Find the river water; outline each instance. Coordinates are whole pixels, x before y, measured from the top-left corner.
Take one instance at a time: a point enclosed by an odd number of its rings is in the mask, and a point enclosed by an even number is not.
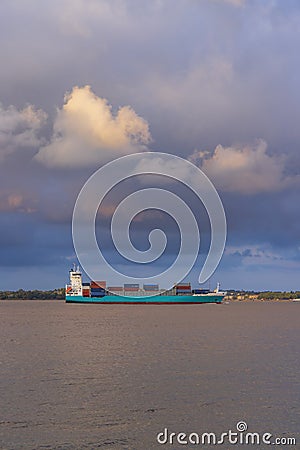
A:
[[[168,432],[202,433],[207,432],[220,433],[235,429],[239,421],[247,422],[249,431],[283,437],[296,437],[298,444],[279,448],[300,448],[300,362],[299,353],[300,331],[300,303],[233,303],[226,305],[75,305],[58,301],[0,301],[0,340],[1,344],[0,375],[0,449],[112,449],[211,448],[216,446],[158,444],[157,435],[167,427]],[[243,448],[224,444],[220,448]],[[250,448],[271,448],[267,444]]]

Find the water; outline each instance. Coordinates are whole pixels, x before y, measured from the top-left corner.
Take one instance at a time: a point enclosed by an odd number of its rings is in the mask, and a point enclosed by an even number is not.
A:
[[[119,449],[204,448],[200,446],[158,445],[156,435],[165,428],[175,432],[225,432],[241,420],[246,421],[250,431],[273,433],[277,436],[295,436],[299,444],[285,448],[300,448],[299,418],[300,382],[299,371],[300,303],[251,303],[223,305],[70,305],[57,301],[1,301],[0,306],[1,377],[0,440],[1,449]],[[230,448],[226,445],[219,448]]]

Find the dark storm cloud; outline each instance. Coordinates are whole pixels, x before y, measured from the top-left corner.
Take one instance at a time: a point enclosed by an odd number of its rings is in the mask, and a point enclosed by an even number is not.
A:
[[[0,47],[1,51],[0,94],[0,172],[1,247],[3,264],[19,266],[27,263],[37,267],[51,262],[53,268],[63,258],[65,265],[73,251],[70,242],[70,220],[75,199],[84,181],[107,157],[106,151],[112,141],[103,146],[91,139],[91,115],[86,114],[80,125],[64,112],[64,96],[76,86],[90,85],[98,104],[111,104],[111,117],[116,118],[120,107],[129,106],[138,125],[135,130],[146,130],[141,124],[149,126],[149,133],[141,143],[149,149],[173,153],[186,157],[206,155],[198,164],[211,176],[224,201],[228,223],[228,251],[221,266],[226,280],[230,280],[230,270],[238,266],[245,269],[239,278],[245,281],[251,258],[260,261],[261,272],[255,275],[258,285],[264,276],[269,279],[299,259],[299,143],[300,139],[299,116],[300,93],[299,82],[300,7],[298,1],[218,0],[188,1],[182,0],[143,2],[135,0],[65,0],[42,3],[36,1],[6,0],[1,3]],[[68,169],[69,153],[62,158],[62,153],[68,146],[76,123],[76,143],[90,151],[92,167],[86,154],[86,168]],[[120,132],[124,153],[136,151],[135,143]],[[66,164],[50,164],[54,154]],[[271,270],[267,253],[275,258],[276,263]],[[257,152],[257,142],[263,142],[265,146]],[[43,237],[36,238],[39,228],[44,230]],[[90,105],[88,96],[81,105]],[[96,111],[95,121],[99,124],[100,118]],[[243,164],[234,168],[238,160]],[[57,273],[51,277],[57,282]]]

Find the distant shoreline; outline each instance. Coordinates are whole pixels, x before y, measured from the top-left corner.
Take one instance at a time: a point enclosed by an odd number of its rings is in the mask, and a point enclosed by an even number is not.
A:
[[[242,291],[228,291],[224,301],[235,302],[266,302],[270,301],[279,302],[290,302],[295,300],[300,299],[300,291],[267,291],[256,292]]]
[[[270,299],[251,299],[247,298],[236,300],[229,299],[225,297],[223,302],[234,303],[272,303],[270,302],[277,303],[290,303],[295,301],[296,300],[300,302],[300,299],[293,298],[289,299],[274,298]]]
[[[26,290],[20,289],[16,291],[0,291],[0,300],[64,300],[65,296],[65,288],[59,288],[57,289],[43,291],[41,290]]]
[[[263,291],[259,292],[249,291],[244,291],[228,290],[223,302],[264,302],[290,302],[300,298],[300,291]],[[20,289],[16,291],[0,291],[0,300],[65,300],[65,288],[58,288],[56,289],[43,291],[41,290],[26,290]]]

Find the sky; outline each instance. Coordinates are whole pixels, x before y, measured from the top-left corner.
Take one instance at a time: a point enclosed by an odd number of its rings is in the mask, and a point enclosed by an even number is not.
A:
[[[227,289],[264,290],[300,290],[300,214],[299,205],[300,183],[300,76],[300,3],[296,0],[55,0],[44,2],[33,0],[2,0],[0,7],[0,252],[0,289],[45,289],[63,286],[67,280],[69,267],[76,259],[72,241],[71,226],[72,213],[77,196],[86,180],[99,168],[118,157],[146,151],[171,153],[193,162],[210,178],[222,199],[227,219],[227,241],[223,258],[211,281],[212,285],[218,281]],[[171,235],[166,262],[174,255],[179,246],[176,225],[167,216],[146,213],[133,223],[133,240],[138,248],[145,248],[148,233],[158,224]],[[106,236],[109,218],[117,201],[141,185],[152,184],[149,178],[130,183],[107,198],[97,224],[99,236]],[[178,185],[174,191],[180,192],[198,213],[204,235],[198,262],[188,277],[195,283],[209,245],[209,222],[191,194]],[[113,245],[106,240],[106,253],[114,260]],[[130,269],[127,262],[116,259],[116,263]],[[157,185],[164,185],[163,181],[151,180]]]

